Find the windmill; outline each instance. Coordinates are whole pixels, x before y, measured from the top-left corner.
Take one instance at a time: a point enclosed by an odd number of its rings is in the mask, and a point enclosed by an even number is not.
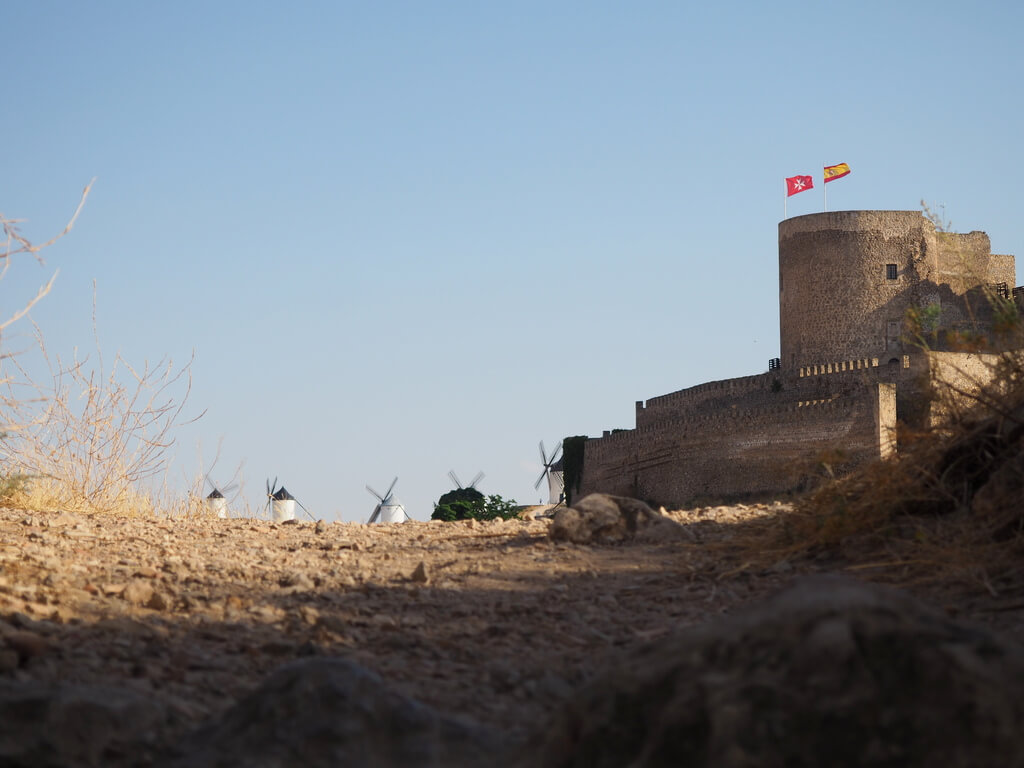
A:
[[[211,491],[203,501],[207,511],[221,518],[227,517],[227,504],[238,496],[237,491],[241,484],[238,479],[241,466],[234,473],[225,485],[213,480],[213,466],[203,477],[203,482]]]
[[[297,503],[310,519],[314,519],[306,508],[282,486],[277,486],[276,476],[272,484],[268,478],[266,487],[267,503],[272,513],[271,517],[274,522],[287,522],[295,519],[295,507]]]
[[[546,454],[544,444],[541,440],[539,446],[542,463],[544,468],[534,487],[538,489],[546,478],[549,491],[549,504],[556,505],[564,501],[564,480],[563,461],[560,455],[562,444],[560,440],[549,458]]]
[[[467,486],[463,486],[457,475],[455,473],[452,469],[448,474],[449,477],[456,486],[457,491],[467,491],[471,490],[479,492],[476,486],[485,476],[482,471],[478,472],[471,482]]]
[[[214,483],[209,474],[204,477],[207,486],[213,490],[204,498],[205,505],[208,511],[223,519],[228,517],[228,501],[227,494],[230,494],[239,488],[239,483],[233,482],[225,486]]]
[[[400,523],[410,519],[405,510],[404,506],[393,495],[393,491],[398,479],[397,475],[384,495],[380,494],[370,486],[366,485],[367,490],[379,500],[366,524],[371,524],[376,522],[385,523]]]

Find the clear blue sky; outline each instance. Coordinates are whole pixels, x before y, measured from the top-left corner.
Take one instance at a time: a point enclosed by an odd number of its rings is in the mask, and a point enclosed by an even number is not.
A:
[[[482,469],[481,491],[536,503],[537,441],[633,425],[634,402],[705,381],[761,372],[778,353],[777,238],[786,175],[813,174],[817,189],[789,199],[789,216],[821,211],[821,165],[848,162],[853,174],[828,186],[830,209],[917,209],[922,198],[944,208],[957,231],[986,230],[995,252],[1024,254],[1024,218],[1020,210],[1024,5],[1009,2],[695,3],[548,2],[82,3],[36,0],[4,3],[4,109],[0,212],[27,219],[23,231],[39,240],[61,228],[86,182],[97,181],[75,230],[48,253],[47,270],[24,262],[1,284],[0,310],[10,309],[59,267],[56,289],[33,314],[56,352],[89,345],[93,279],[102,345],[134,361],[195,357],[190,411],[204,418],[180,433],[173,482],[194,474],[221,447],[219,475],[243,462],[247,498],[259,506],[265,478],[276,476],[319,518],[363,521],[374,505],[363,484],[383,489],[398,474],[398,495],[415,518],[427,519],[453,468],[465,482]]]

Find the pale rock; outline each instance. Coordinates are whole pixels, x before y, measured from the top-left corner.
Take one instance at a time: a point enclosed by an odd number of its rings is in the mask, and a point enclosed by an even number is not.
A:
[[[649,541],[663,541],[690,537],[685,527],[658,513],[641,500],[604,494],[589,494],[571,507],[558,510],[553,517],[548,533],[552,540],[565,540],[580,544],[623,541],[633,539]]]
[[[128,602],[134,605],[141,606],[146,606],[153,598],[155,591],[153,587],[147,580],[136,579],[126,586],[122,593],[122,597]]]

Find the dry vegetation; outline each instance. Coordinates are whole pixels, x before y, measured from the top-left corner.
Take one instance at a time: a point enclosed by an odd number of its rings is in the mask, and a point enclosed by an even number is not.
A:
[[[42,331],[26,315],[51,290],[56,271],[34,297],[0,324],[0,332],[21,319],[33,328],[31,348],[0,358],[0,503],[34,510],[55,509],[85,512],[153,513],[156,506],[156,492],[176,426],[183,422],[183,410],[190,388],[189,363],[177,368],[169,361],[136,369],[117,354],[108,369],[95,333],[95,352],[81,357],[76,349],[69,361],[48,351]],[[6,244],[0,252],[0,278],[7,274],[15,260],[26,255],[43,264],[42,251],[70,231],[90,191],[91,183],[83,192],[79,205],[63,231],[47,242],[36,246],[20,233],[17,220],[0,217]]]
[[[848,568],[878,578],[903,582],[968,582],[994,596],[1019,593],[1024,584],[1021,566],[1024,555],[1024,370],[1024,324],[1014,301],[990,291],[986,296],[994,322],[983,346],[962,351],[989,351],[989,362],[982,377],[964,376],[960,385],[933,378],[928,389],[933,411],[943,419],[928,429],[912,429],[900,424],[898,454],[826,484],[800,501],[791,513],[778,521],[769,537],[776,545],[764,554],[773,557],[796,557],[827,552],[848,560]],[[917,316],[908,316],[908,338],[921,347],[927,347],[928,335],[919,325]]]

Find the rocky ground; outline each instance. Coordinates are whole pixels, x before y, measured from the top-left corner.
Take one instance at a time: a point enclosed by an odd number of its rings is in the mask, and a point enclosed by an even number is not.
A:
[[[813,561],[753,567],[730,551],[730,541],[747,535],[785,509],[779,504],[706,508],[668,515],[685,526],[685,536],[588,545],[551,540],[548,520],[377,525],[299,522],[279,524],[249,519],[143,519],[0,510],[0,681],[29,684],[70,683],[114,685],[159,703],[169,715],[151,726],[150,743],[165,746],[225,710],[287,660],[314,657],[344,657],[376,672],[395,689],[446,715],[465,717],[515,737],[535,730],[609,659],[683,627],[702,624],[775,591],[800,573],[843,569],[843,562]],[[934,590],[923,595],[949,613],[995,625],[1021,638],[1020,609],[965,593]],[[123,765],[145,764],[151,755],[124,754]]]

